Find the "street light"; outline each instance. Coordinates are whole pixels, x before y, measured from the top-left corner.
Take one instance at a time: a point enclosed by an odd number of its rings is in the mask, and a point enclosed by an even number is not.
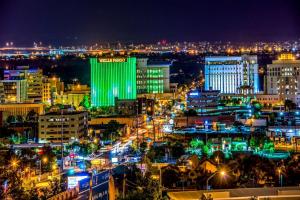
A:
[[[227,173],[223,170],[219,171],[217,171],[214,173],[207,179],[206,184],[206,188],[208,191],[209,180],[213,178],[215,175],[219,173],[221,176],[222,177],[224,177],[226,174]]]
[[[279,179],[279,184],[281,188],[282,186],[282,176],[281,169],[278,169]]]
[[[11,165],[13,168],[17,168],[19,163],[19,161],[18,160],[13,158],[11,161]]]
[[[48,158],[47,157],[43,157],[40,161],[39,164],[40,162],[40,171],[39,169],[40,173],[39,176],[39,180],[40,182],[42,171],[42,161],[45,165],[48,161]]]

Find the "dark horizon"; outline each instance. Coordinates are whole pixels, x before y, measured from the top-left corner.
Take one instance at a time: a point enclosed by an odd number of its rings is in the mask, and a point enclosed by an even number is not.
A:
[[[85,2],[78,0],[41,0],[1,0],[0,5],[0,47],[9,41],[14,42],[16,46],[31,45],[35,42],[42,42],[46,45],[91,45],[97,43],[113,42],[132,43],[152,43],[162,40],[173,42],[178,41],[208,41],[212,42],[219,41],[230,41],[234,43],[264,41],[279,41],[298,40],[300,36],[300,3],[296,0],[222,0],[199,1],[189,0],[184,2],[177,0],[170,1],[166,0],[162,2],[158,0],[146,1],[129,0],[125,1],[117,0],[113,2],[92,0]]]

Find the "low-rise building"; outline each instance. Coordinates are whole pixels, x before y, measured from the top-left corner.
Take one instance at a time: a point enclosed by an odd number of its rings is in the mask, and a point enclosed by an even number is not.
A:
[[[7,103],[3,104],[0,104],[0,111],[6,112],[8,117],[10,115],[17,116],[21,116],[25,119],[29,112],[33,111],[39,115],[40,115],[44,114],[45,105],[44,104],[30,103]]]
[[[220,99],[220,91],[218,90],[205,90],[195,89],[197,90],[193,90],[187,93],[187,108],[189,109],[193,109],[197,110],[208,106],[217,106]]]
[[[4,85],[1,81],[0,83],[0,103],[4,103],[5,101]]]
[[[61,92],[61,94],[57,95],[56,101],[54,102],[61,104],[67,105],[71,105],[77,108],[79,107],[81,102],[84,98],[86,96],[90,97],[90,89],[87,85],[73,84],[72,85],[68,85],[67,88],[68,90],[65,92]]]
[[[53,113],[48,113],[44,115],[39,116],[39,143],[57,142],[61,142],[62,137],[64,143],[69,141],[78,139],[87,134],[88,126],[88,112],[51,112]]]
[[[256,100],[262,104],[263,105],[273,105],[271,106],[276,105],[283,104],[283,102],[278,94],[256,94],[255,97],[256,95]]]
[[[120,124],[125,124],[129,127],[131,127],[135,128],[138,121],[139,127],[140,127],[144,125],[145,123],[145,115],[139,115],[138,118],[135,116],[125,116],[127,117],[121,116],[110,116],[104,117],[92,118],[89,122],[90,126],[91,125],[108,124],[110,121],[114,120],[118,122]]]

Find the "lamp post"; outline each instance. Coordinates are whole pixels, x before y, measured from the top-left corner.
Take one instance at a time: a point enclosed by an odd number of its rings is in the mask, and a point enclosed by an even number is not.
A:
[[[224,171],[217,171],[214,173],[209,177],[208,178],[206,182],[206,188],[208,191],[209,181],[209,180],[213,178],[215,175],[219,173],[223,178],[226,174],[226,172]]]
[[[281,169],[278,170],[279,178],[279,184],[281,188],[282,186],[282,176]]]
[[[46,157],[44,157],[44,158],[40,160],[40,167],[39,165],[40,169],[39,172],[40,170],[39,177],[39,182],[41,180],[42,168],[42,162],[47,163],[48,162],[48,158]]]

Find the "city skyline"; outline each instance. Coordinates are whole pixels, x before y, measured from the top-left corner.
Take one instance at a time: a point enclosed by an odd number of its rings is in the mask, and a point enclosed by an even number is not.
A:
[[[294,0],[285,1],[281,0],[249,1],[238,1],[234,0],[228,1],[190,1],[183,3],[177,0],[173,1],[124,1],[104,2],[92,0],[88,2],[77,1],[43,1],[32,0],[28,1],[1,1],[0,6],[0,44],[11,41],[20,46],[25,45],[31,45],[33,41],[56,45],[89,45],[104,42],[122,42],[149,43],[164,40],[172,42],[177,41],[226,41],[241,42],[294,40],[300,37],[300,29],[297,23],[300,18],[299,11],[300,3]]]

